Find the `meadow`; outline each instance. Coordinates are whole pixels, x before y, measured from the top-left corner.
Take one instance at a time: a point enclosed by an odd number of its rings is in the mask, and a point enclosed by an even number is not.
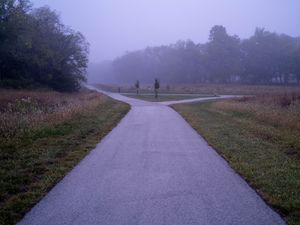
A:
[[[77,93],[62,93],[51,91],[41,91],[9,90],[1,89],[0,94],[0,211],[0,224],[5,225],[14,224],[58,182],[68,172],[112,129],[129,110],[129,105],[114,100],[106,96],[93,91],[83,90]]]
[[[184,94],[217,95],[247,95],[268,94],[272,94],[298,92],[300,91],[300,86],[291,86],[275,85],[252,85],[230,84],[171,84],[161,83],[161,87],[158,91],[159,93],[170,94]],[[106,91],[112,92],[116,92],[127,93],[136,93],[136,89],[133,84],[131,85],[119,85],[111,84],[107,85],[101,84],[94,84],[94,86]],[[139,90],[142,95],[144,93],[149,94],[147,93],[153,94],[153,84],[141,84]]]

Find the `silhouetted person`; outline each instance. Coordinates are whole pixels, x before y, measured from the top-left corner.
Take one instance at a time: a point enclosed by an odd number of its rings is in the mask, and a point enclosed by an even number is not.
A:
[[[154,86],[155,98],[158,98],[158,90],[160,87],[160,85],[158,79],[155,79]]]
[[[137,80],[135,84],[136,89],[136,93],[138,96],[139,92],[140,84],[139,85],[139,80]]]

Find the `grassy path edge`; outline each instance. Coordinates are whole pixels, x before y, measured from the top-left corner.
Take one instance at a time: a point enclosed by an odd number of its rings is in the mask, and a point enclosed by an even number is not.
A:
[[[33,150],[35,156],[41,152],[49,151],[49,155],[42,155],[37,159],[32,160],[33,162],[24,161],[20,167],[20,171],[25,170],[23,174],[17,174],[17,184],[11,184],[17,186],[12,188],[17,190],[8,190],[16,193],[11,195],[6,200],[0,202],[0,224],[3,225],[15,224],[58,183],[95,148],[97,144],[117,126],[130,110],[130,105],[113,99],[109,97],[105,96],[107,100],[92,111],[80,114],[69,120],[51,127],[47,127],[39,129],[30,134],[25,142],[19,143],[13,147],[17,149],[21,148],[23,152],[28,152],[29,156]],[[18,169],[11,172],[18,173]],[[22,188],[23,183],[27,183]],[[24,169],[25,166],[28,170]]]
[[[229,167],[243,179],[262,199],[265,203],[280,215],[288,224],[293,225],[300,225],[299,217],[300,218],[298,214],[294,215],[289,215],[285,208],[279,205],[275,205],[271,202],[267,193],[257,184],[255,180],[247,178],[247,174],[244,173],[236,167],[235,162],[232,161],[230,156],[217,144],[211,139],[209,132],[201,132],[198,127],[197,122],[194,118],[189,117],[188,112],[184,112],[183,107],[188,107],[189,105],[204,104],[208,104],[223,100],[211,100],[209,101],[193,103],[188,103],[174,104],[169,106],[174,110],[201,136],[208,144],[210,146],[215,150],[217,154],[223,158],[227,163]]]

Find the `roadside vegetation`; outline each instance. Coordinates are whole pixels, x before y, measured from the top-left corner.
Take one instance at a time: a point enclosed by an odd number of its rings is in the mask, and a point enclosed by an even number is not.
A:
[[[295,86],[266,85],[250,85],[228,84],[175,84],[169,85],[162,82],[159,93],[172,94],[181,94],[218,95],[248,95],[280,93],[288,92],[288,93],[300,91],[300,87],[295,85]],[[136,88],[132,85],[94,84],[94,86],[103,90],[113,92],[117,92],[120,90],[121,93],[127,94],[132,93],[136,93]],[[146,94],[144,93],[154,94],[153,84],[140,84],[139,89],[139,94]]]
[[[212,101],[200,103],[184,104],[173,105],[173,108],[181,114],[229,163],[235,171],[242,175],[255,190],[273,207],[284,217],[289,224],[293,225],[300,224],[300,110],[300,91],[296,92],[283,92],[276,94],[263,94],[255,96],[242,97],[237,99]]]
[[[21,219],[24,214],[36,203],[100,141],[120,120],[129,110],[129,106],[93,91],[85,90],[72,94],[62,93],[51,91],[24,91],[0,90],[0,204],[0,224],[5,225],[14,224]]]

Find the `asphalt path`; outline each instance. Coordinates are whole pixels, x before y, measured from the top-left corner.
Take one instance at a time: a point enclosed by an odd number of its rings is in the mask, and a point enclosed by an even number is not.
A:
[[[160,103],[147,102],[130,98],[117,94],[105,93],[114,98],[131,104],[131,110],[122,120],[117,127],[104,138],[91,153],[87,156],[48,193],[24,218],[19,224],[24,225],[183,225],[278,225],[285,224],[278,214],[271,209],[244,180],[229,167],[226,161],[217,154],[197,132],[190,127],[181,116],[167,105],[174,102]],[[187,102],[196,101],[201,101],[212,98],[187,99]],[[221,96],[225,98],[231,96]]]

